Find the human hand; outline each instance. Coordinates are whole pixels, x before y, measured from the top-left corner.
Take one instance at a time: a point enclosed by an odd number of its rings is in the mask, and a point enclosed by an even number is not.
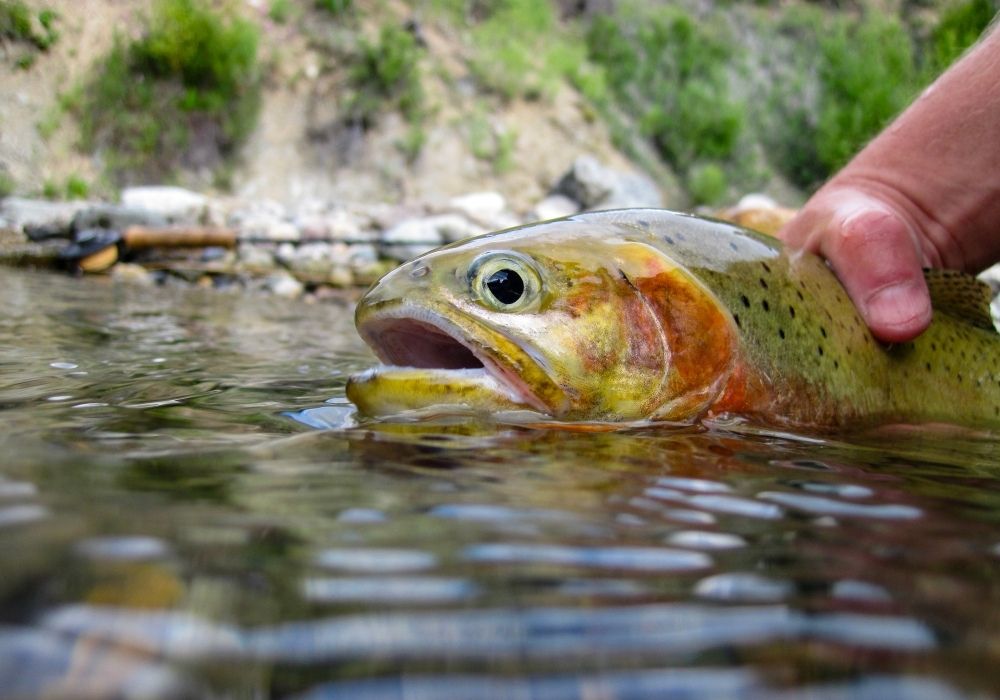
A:
[[[891,126],[872,141],[806,203],[802,210],[778,232],[790,247],[816,252],[827,259],[874,335],[885,342],[903,342],[912,339],[930,325],[932,310],[921,267],[945,267],[975,274],[1000,259],[1000,130],[1000,82],[996,78],[1000,65],[1000,31],[993,30],[928,88]]]
[[[812,198],[803,210],[782,229],[780,235],[791,247],[812,251],[826,258],[874,335],[885,342],[901,342],[909,340],[928,328],[932,315],[929,293],[922,272],[923,267],[942,266],[942,257],[934,245],[898,206],[860,185],[843,186],[831,184]]]

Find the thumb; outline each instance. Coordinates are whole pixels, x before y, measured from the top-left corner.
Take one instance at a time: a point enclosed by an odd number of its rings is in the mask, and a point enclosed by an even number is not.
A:
[[[929,294],[922,270],[922,257],[908,225],[899,215],[883,206],[863,207],[853,206],[832,216],[819,241],[819,252],[828,260],[875,337],[885,342],[904,342],[916,337],[930,324],[932,313]]]

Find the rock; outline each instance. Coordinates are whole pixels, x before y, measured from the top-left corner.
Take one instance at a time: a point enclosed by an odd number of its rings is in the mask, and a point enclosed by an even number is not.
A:
[[[486,228],[502,228],[505,222],[511,218],[506,212],[506,201],[500,193],[491,191],[485,191],[455,197],[449,200],[447,209],[460,215]]]
[[[298,241],[300,238],[300,233],[297,227],[293,223],[286,221],[277,221],[272,223],[265,229],[263,238],[270,241]]]
[[[279,260],[298,276],[314,279],[325,279],[329,274],[335,260],[334,248],[330,243],[322,242],[315,242],[300,245],[290,252],[283,247],[279,252]]]
[[[273,270],[275,266],[275,259],[272,251],[262,246],[244,243],[239,246],[237,253],[238,267],[243,270],[250,272],[260,272]]]
[[[268,276],[265,281],[264,288],[273,294],[287,298],[297,298],[301,296],[305,289],[304,285],[287,271],[277,271]]]
[[[121,195],[122,205],[127,208],[142,209],[161,215],[171,223],[197,224],[201,222],[206,214],[208,199],[203,195],[183,188],[172,186],[142,186],[123,189]]]
[[[130,226],[138,225],[155,227],[164,226],[169,223],[166,217],[159,213],[145,209],[127,207],[109,204],[98,204],[77,212],[72,221],[72,227],[73,231],[97,228],[122,230]]]
[[[111,279],[117,282],[147,287],[154,286],[156,283],[154,278],[148,270],[140,265],[132,263],[125,263],[119,262],[112,267],[110,271]]]
[[[577,202],[585,210],[633,207],[662,207],[662,196],[656,184],[649,178],[638,173],[624,173],[607,168],[592,156],[581,156],[575,160],[569,171],[560,179],[555,188],[555,193],[562,194]]]
[[[448,242],[452,242],[483,233],[484,229],[462,216],[455,214],[442,214],[422,218],[407,220],[385,231],[382,237],[382,248],[386,256],[402,262]]]
[[[541,221],[569,216],[578,213],[580,208],[578,203],[574,200],[562,194],[551,194],[536,204],[529,214],[530,218]]]
[[[72,220],[80,210],[93,205],[87,202],[63,202],[12,197],[8,197],[0,201],[0,226],[23,230],[33,227],[43,228],[50,232],[61,231],[64,237],[69,235]]]

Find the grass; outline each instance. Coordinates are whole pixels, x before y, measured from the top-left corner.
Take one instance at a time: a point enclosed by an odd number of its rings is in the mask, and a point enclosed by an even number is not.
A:
[[[22,0],[0,0],[0,39],[31,44],[36,50],[47,51],[57,40],[59,35],[55,28],[55,24],[58,18],[58,13],[48,8],[44,8],[36,12],[28,7]]]
[[[419,123],[426,115],[425,97],[421,80],[421,61],[423,51],[413,34],[397,24],[386,24],[381,27],[377,40],[362,39],[350,72],[351,83],[353,92],[348,101],[349,120],[368,128],[373,125],[381,112],[396,109],[412,124]]]
[[[660,156],[685,179],[690,190],[697,184],[690,180],[694,163],[723,163],[733,155],[743,130],[743,106],[729,95],[727,67],[737,58],[727,37],[718,34],[684,10],[669,6],[642,6],[624,5],[617,14],[596,16],[586,34],[590,60],[604,71],[602,78],[592,72],[577,79],[583,90],[605,113],[609,102],[629,117],[655,146]]]
[[[14,193],[16,186],[14,178],[5,171],[0,170],[0,199],[7,197]]]
[[[116,181],[151,178],[167,179],[178,166],[195,162],[214,166],[233,156],[254,127],[259,109],[260,83],[257,61],[258,29],[252,23],[215,12],[205,0],[158,0],[143,37],[131,41],[117,35],[110,53],[103,59],[83,93],[80,121],[84,147],[102,151]]]

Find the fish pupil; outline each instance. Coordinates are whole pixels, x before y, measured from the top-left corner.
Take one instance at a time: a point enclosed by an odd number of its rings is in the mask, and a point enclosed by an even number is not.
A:
[[[502,303],[507,305],[515,303],[520,299],[524,292],[524,283],[522,279],[515,271],[508,269],[501,269],[490,275],[486,282],[486,286],[497,300]]]

